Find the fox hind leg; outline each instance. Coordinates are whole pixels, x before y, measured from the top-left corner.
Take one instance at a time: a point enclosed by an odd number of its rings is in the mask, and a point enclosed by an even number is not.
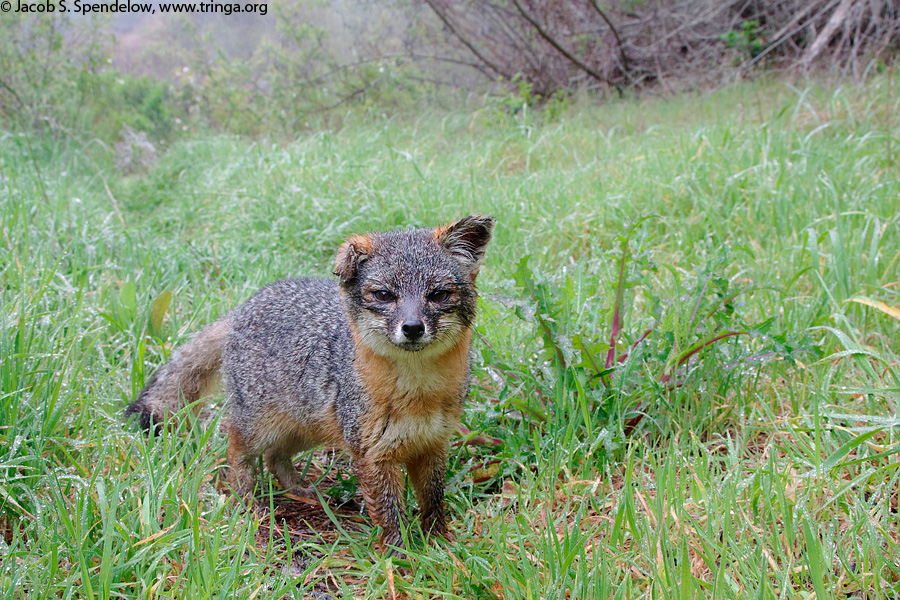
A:
[[[277,480],[282,488],[297,495],[316,500],[317,496],[314,486],[304,486],[305,482],[293,463],[293,457],[307,446],[302,445],[298,446],[287,444],[273,446],[267,449],[263,455],[266,467]]]

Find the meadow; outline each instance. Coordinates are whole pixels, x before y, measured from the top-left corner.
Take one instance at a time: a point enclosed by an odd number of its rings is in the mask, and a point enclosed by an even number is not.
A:
[[[550,112],[498,101],[401,117],[349,114],[343,126],[281,142],[198,133],[171,146],[147,172],[119,176],[97,147],[68,138],[9,132],[0,137],[0,592],[3,598],[456,598],[467,599],[684,598],[888,599],[900,596],[900,441],[900,182],[900,96],[891,77],[879,76],[861,86],[757,83],[664,99],[572,100]],[[216,425],[223,398],[215,397],[212,422],[146,437],[123,418],[122,409],[176,346],[272,280],[299,274],[330,276],[333,255],[343,237],[365,231],[437,225],[474,211],[493,214],[499,222],[481,274],[473,389],[449,465],[447,498],[454,540],[425,545],[411,522],[409,560],[388,559],[374,550],[377,533],[363,513],[347,456],[325,450],[298,457],[297,466],[319,481],[322,505],[282,495],[266,473],[261,480],[258,510],[241,510],[222,480],[226,442]]]

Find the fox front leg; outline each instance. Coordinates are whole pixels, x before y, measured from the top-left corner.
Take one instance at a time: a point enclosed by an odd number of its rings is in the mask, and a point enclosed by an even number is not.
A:
[[[254,465],[256,458],[248,449],[245,437],[237,427],[228,427],[229,437],[229,446],[227,452],[227,456],[230,469],[228,479],[233,491],[249,505],[253,502],[254,479],[255,471]]]
[[[395,462],[383,460],[368,460],[363,458],[356,461],[357,470],[363,495],[367,509],[374,522],[382,527],[380,540],[385,550],[394,555],[400,554],[397,550],[392,550],[391,547],[404,547],[401,531],[401,517],[403,510],[402,495],[403,477],[400,465]]]
[[[450,537],[446,522],[444,503],[447,451],[440,452],[418,456],[407,464],[407,469],[419,504],[422,529],[427,534],[436,534],[446,538]]]

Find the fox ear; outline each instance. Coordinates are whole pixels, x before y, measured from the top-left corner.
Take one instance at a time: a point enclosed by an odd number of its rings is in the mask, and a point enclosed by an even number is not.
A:
[[[482,215],[470,215],[446,226],[438,227],[433,233],[435,241],[453,255],[476,275],[483,260],[486,248],[491,238],[495,222],[494,217]]]
[[[373,253],[374,247],[374,241],[372,237],[364,235],[354,235],[346,240],[339,248],[336,257],[333,271],[334,275],[338,276],[342,284],[346,284],[356,278],[357,272],[360,265]]]

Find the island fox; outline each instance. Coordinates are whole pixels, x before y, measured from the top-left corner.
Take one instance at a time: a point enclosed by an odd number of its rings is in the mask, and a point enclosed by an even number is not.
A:
[[[285,279],[265,286],[240,307],[196,334],[188,343],[176,349],[125,412],[138,417],[143,428],[157,427],[186,405],[196,402],[222,372],[228,399],[223,425],[229,436],[230,485],[241,495],[253,497],[255,462],[259,456],[284,489],[301,489],[301,478],[292,461],[295,454],[324,444],[346,449],[352,457],[369,514],[382,527],[381,540],[385,546],[402,546],[400,531],[403,477],[400,466],[405,466],[417,497],[423,530],[447,536],[444,503],[445,474],[449,442],[460,420],[470,380],[470,344],[477,297],[475,281],[494,227],[493,217],[474,215],[432,230],[424,229],[352,236],[339,248],[333,268],[338,280],[310,278]]]

